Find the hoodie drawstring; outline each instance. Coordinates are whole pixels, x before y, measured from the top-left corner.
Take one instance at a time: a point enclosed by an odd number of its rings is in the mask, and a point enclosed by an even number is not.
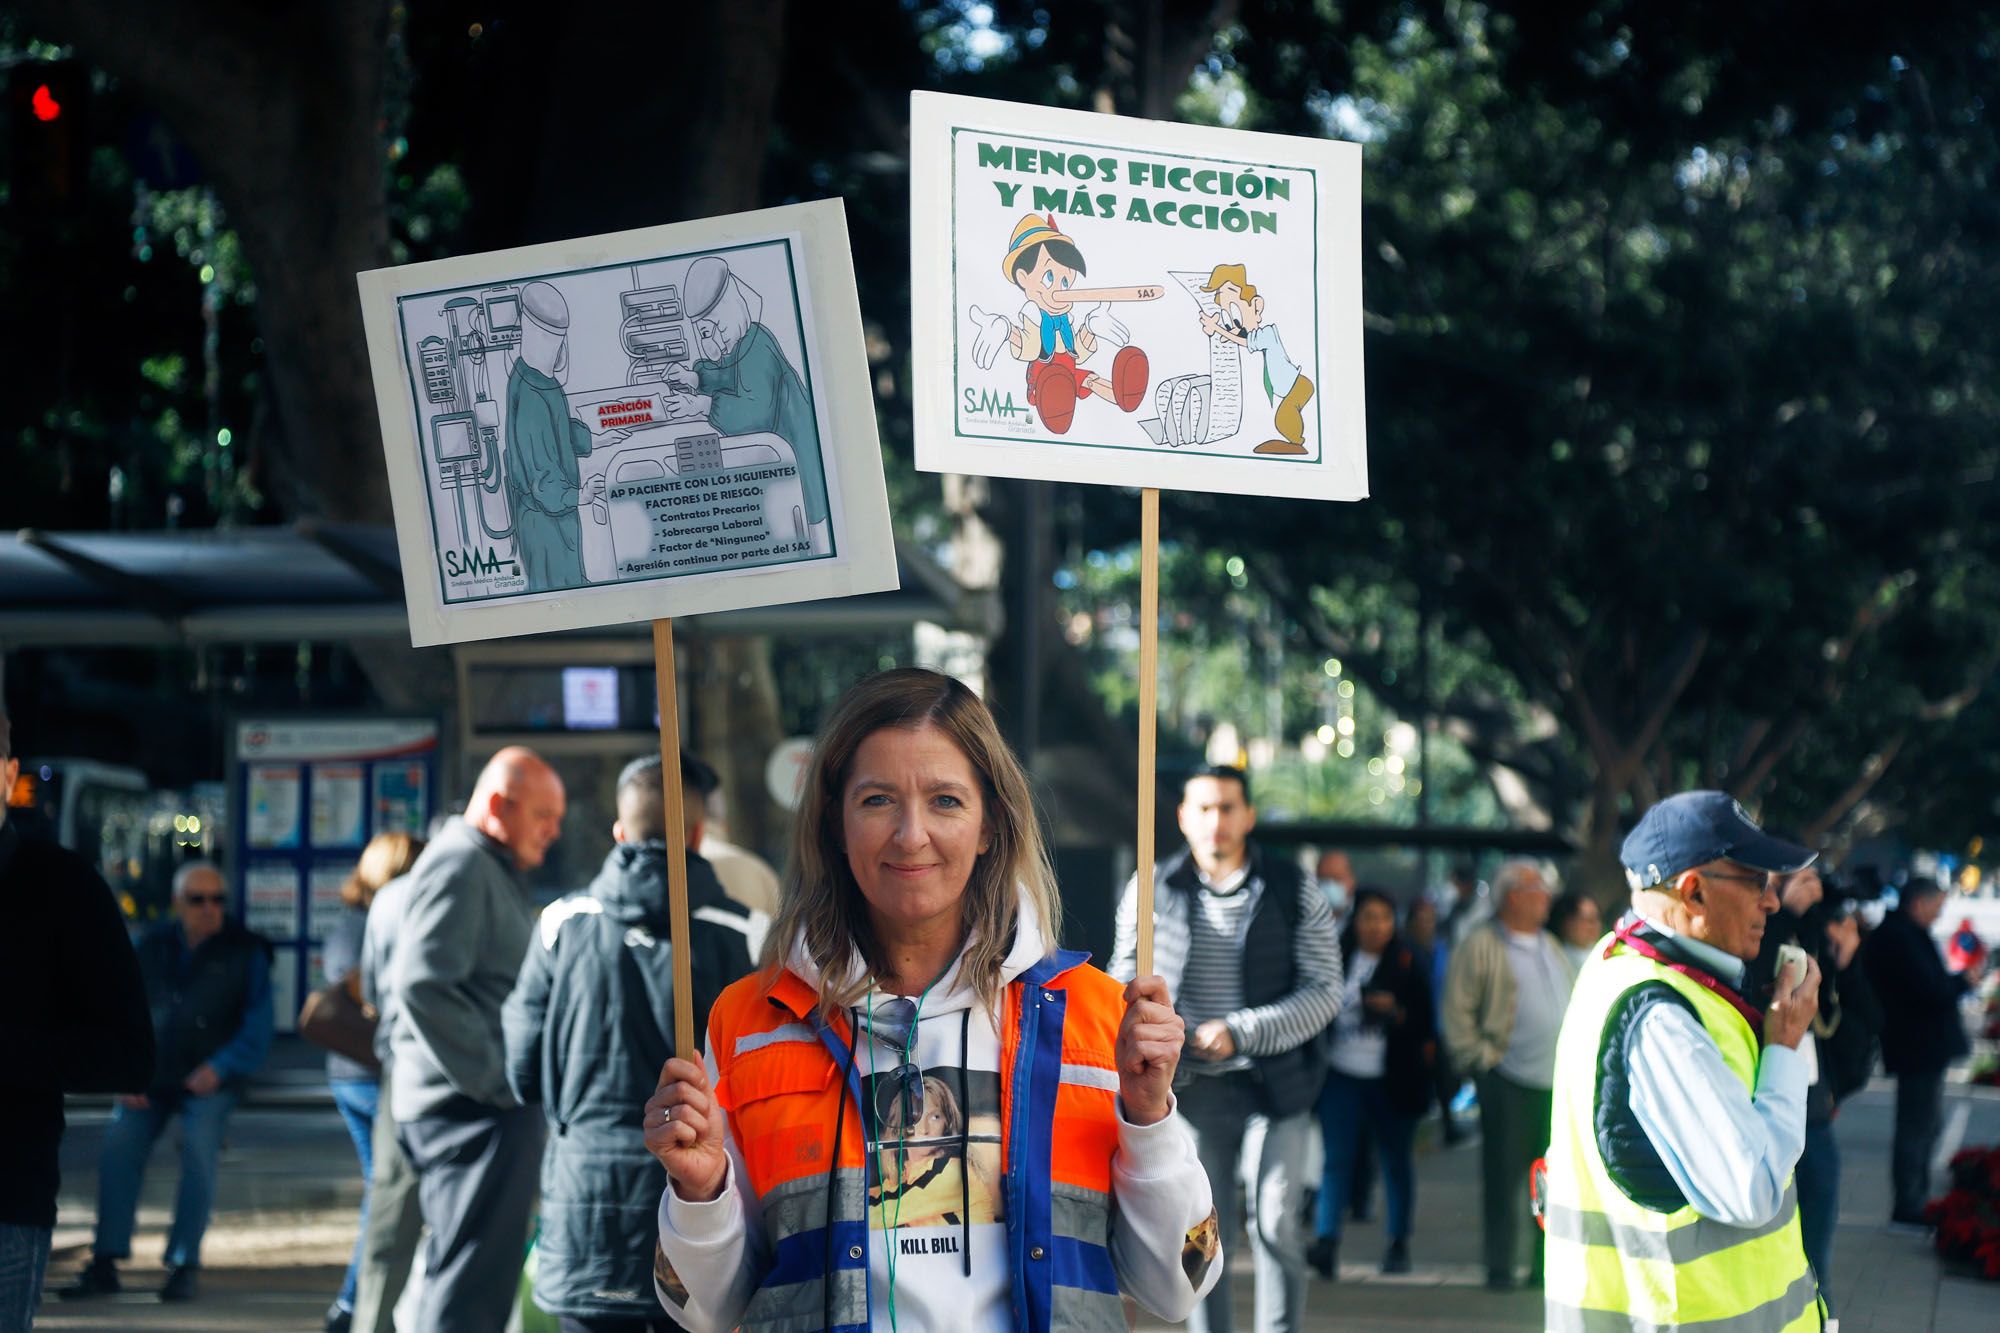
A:
[[[970,1006],[962,1011],[959,1075],[961,1178],[961,1210],[963,1275],[971,1277],[969,1188],[970,1154],[969,1116],[970,1110],[968,1065]]]

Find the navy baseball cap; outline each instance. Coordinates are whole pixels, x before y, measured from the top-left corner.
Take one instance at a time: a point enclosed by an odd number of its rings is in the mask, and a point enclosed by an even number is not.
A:
[[[1702,790],[1677,794],[1650,807],[1623,842],[1620,858],[1636,888],[1653,888],[1692,868],[1717,860],[1729,860],[1762,872],[1788,874],[1812,864],[1818,853],[1765,833],[1734,798],[1722,791]]]

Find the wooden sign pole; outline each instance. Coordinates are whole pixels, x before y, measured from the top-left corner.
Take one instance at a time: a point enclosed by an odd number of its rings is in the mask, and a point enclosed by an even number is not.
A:
[[[1153,974],[1156,763],[1155,759],[1157,692],[1159,490],[1149,486],[1142,490],[1141,585],[1139,668],[1137,882],[1137,930],[1136,964],[1139,977]]]
[[[684,823],[675,655],[671,617],[652,621],[668,860],[675,1034],[675,1057],[698,1061],[691,966],[691,934],[686,861],[686,831]]]

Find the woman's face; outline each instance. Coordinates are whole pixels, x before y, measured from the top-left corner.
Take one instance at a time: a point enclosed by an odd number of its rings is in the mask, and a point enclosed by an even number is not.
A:
[[[947,735],[929,724],[917,729],[885,727],[869,735],[856,750],[842,794],[842,839],[848,863],[878,930],[890,935],[960,918],[962,901],[976,858],[988,849],[990,839],[980,782],[969,759]]]
[[[907,1160],[911,1162],[926,1162],[945,1155],[952,1150],[948,1144],[921,1142],[949,1138],[955,1133],[949,1107],[950,1096],[937,1080],[927,1078],[924,1083],[925,1099],[922,1112],[914,1125],[905,1127],[900,1118],[908,1112],[899,1101],[893,1109],[893,1115],[884,1123],[882,1137],[885,1144],[892,1139],[900,1139],[913,1145],[907,1151]]]
[[[1386,948],[1394,932],[1394,918],[1392,910],[1386,903],[1372,899],[1363,905],[1355,915],[1356,942],[1360,950],[1378,955]]]
[[[924,1112],[914,1131],[909,1137],[920,1139],[932,1139],[944,1137],[950,1133],[950,1125],[948,1113],[943,1097],[927,1086]]]
[[[1563,931],[1567,943],[1576,947],[1588,947],[1596,942],[1603,934],[1600,909],[1594,901],[1585,899],[1568,920]]]

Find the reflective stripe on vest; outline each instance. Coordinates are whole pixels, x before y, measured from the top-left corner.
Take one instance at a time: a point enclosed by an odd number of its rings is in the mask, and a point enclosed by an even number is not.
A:
[[[1823,1325],[1817,1309],[1817,1287],[1809,1270],[1766,1304],[1738,1315],[1703,1320],[1659,1323],[1640,1317],[1611,1311],[1568,1307],[1550,1307],[1547,1322],[1548,1333],[1778,1333],[1782,1330],[1820,1330]]]
[[[1753,1096],[1760,1053],[1758,1036],[1730,1003],[1689,978],[1621,947],[1608,958],[1593,953],[1579,975],[1558,1043],[1548,1177],[1545,1322],[1550,1333],[1807,1333],[1822,1327],[1817,1287],[1804,1255],[1792,1182],[1775,1217],[1760,1227],[1736,1227],[1702,1217],[1689,1205],[1665,1214],[1637,1205],[1614,1184],[1598,1150],[1594,1120],[1605,1024],[1623,995],[1642,984],[1661,981],[1689,1002],[1731,1072]]]
[[[710,1018],[718,1072],[716,1089],[759,1206],[769,1264],[742,1315],[740,1329],[772,1333],[821,1328],[830,1316],[833,1329],[869,1327],[866,1141],[857,1082],[839,1077],[849,1067],[852,1036],[845,1016],[822,1028],[813,1010],[818,998],[797,977],[785,972],[773,984],[765,973],[739,981],[719,997]],[[1109,1248],[1112,1207],[1110,1162],[1117,1143],[1115,1041],[1123,1010],[1122,988],[1074,954],[1059,954],[1040,963],[1006,989],[999,1066],[1006,1230],[1016,1326],[1031,1333],[1047,1330],[1117,1333],[1126,1327]]]
[[[797,1177],[762,1196],[764,1230],[772,1242],[772,1262],[745,1309],[740,1325],[744,1329],[868,1327],[867,1233],[865,1219],[866,1182],[863,1168],[842,1168],[835,1172],[836,1218],[829,1233],[825,1226],[828,1182],[824,1173]],[[834,1270],[830,1326],[827,1322],[827,1295],[822,1278],[830,1256]]]
[[[1740,1228],[1698,1216],[1690,1222],[1664,1231],[1621,1224],[1601,1212],[1588,1212],[1552,1203],[1547,1207],[1544,1221],[1549,1236],[1587,1246],[1612,1247],[1639,1258],[1684,1265],[1784,1229],[1797,1209],[1797,1187],[1789,1186],[1777,1216],[1758,1228]]]

